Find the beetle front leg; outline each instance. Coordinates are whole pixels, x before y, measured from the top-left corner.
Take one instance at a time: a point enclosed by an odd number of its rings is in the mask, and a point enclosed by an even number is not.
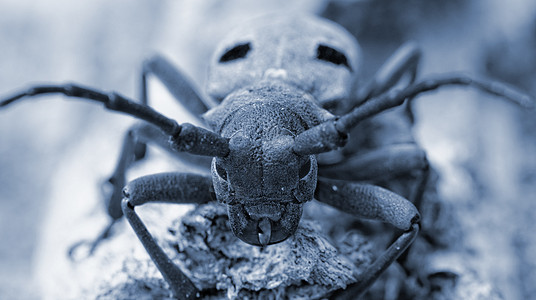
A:
[[[319,169],[319,176],[330,178],[342,178],[353,181],[364,181],[381,182],[404,175],[416,173],[418,177],[416,187],[413,193],[404,194],[418,209],[420,206],[429,175],[429,164],[425,151],[416,144],[411,143],[389,145],[369,152],[351,157],[333,165],[321,166]]]
[[[210,190],[212,183],[210,177],[195,174],[185,173],[163,173],[141,177],[131,182],[124,188],[125,198],[122,202],[122,210],[126,218],[153,261],[168,283],[174,294],[179,299],[194,299],[199,291],[186,275],[176,266],[157,243],[137,214],[134,209],[137,206],[152,202],[171,203],[181,204],[194,203],[199,204],[211,201]]]
[[[121,207],[121,201],[123,198],[123,189],[126,183],[126,172],[138,158],[136,154],[140,144],[146,145],[147,143],[156,145],[170,152],[186,163],[199,167],[209,168],[211,158],[204,156],[192,155],[187,153],[174,151],[170,146],[168,136],[156,127],[150,124],[144,122],[135,125],[130,128],[125,135],[119,159],[115,168],[112,174],[106,183],[111,185],[112,191],[106,199],[105,198],[107,211],[111,219],[110,223],[106,226],[96,239],[91,241],[82,241],[75,244],[68,250],[68,256],[72,259],[76,256],[74,251],[83,245],[88,245],[89,249],[86,255],[92,255],[100,243],[104,240],[109,237],[111,229],[118,219],[124,216]]]
[[[360,217],[378,220],[389,223],[398,228],[404,231],[382,255],[375,260],[361,276],[355,284],[350,285],[344,290],[339,291],[334,295],[336,299],[354,299],[361,296],[385,270],[390,265],[406,250],[416,237],[420,227],[418,223],[420,219],[420,215],[414,205],[404,198],[383,188],[371,185],[321,178],[320,177],[315,194],[315,198],[320,201]]]
[[[169,137],[156,127],[147,123],[140,123],[131,127],[125,135],[120,156],[116,166],[111,176],[108,181],[113,187],[113,191],[107,203],[108,212],[112,219],[116,219],[122,217],[121,205],[121,201],[123,197],[122,191],[126,183],[126,173],[129,168],[136,159],[136,146],[141,143],[146,144],[154,144],[176,156],[184,162],[192,166],[209,168],[210,164],[211,158],[206,156],[193,155],[183,152],[174,151],[171,147],[169,141]]]
[[[345,290],[338,290],[332,295],[333,299],[359,299],[370,287],[383,272],[408,248],[414,241],[419,231],[420,227],[418,223],[414,223],[408,230],[403,233],[383,252],[381,256],[376,259],[365,271],[361,278],[355,283],[347,286]]]

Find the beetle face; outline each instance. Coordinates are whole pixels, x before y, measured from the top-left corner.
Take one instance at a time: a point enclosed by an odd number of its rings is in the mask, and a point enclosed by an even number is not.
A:
[[[212,163],[212,172],[214,187],[218,200],[228,206],[228,213],[232,230],[235,235],[245,242],[254,245],[265,245],[277,243],[283,241],[295,232],[302,214],[302,207],[305,202],[312,199],[316,186],[317,164],[314,156],[300,157],[292,152],[293,136],[277,133],[270,139],[255,139],[247,136],[242,132],[236,133],[230,140],[230,154],[224,158],[215,158]]]
[[[348,32],[338,25],[329,21],[310,16],[290,15],[288,16],[269,16],[254,20],[229,34],[219,46],[211,62],[207,90],[210,95],[221,100],[231,92],[263,80],[279,80],[292,85],[312,95],[322,106],[327,107],[338,100],[347,98],[351,92],[355,79],[355,74],[359,67],[358,62],[359,48],[357,42]]]

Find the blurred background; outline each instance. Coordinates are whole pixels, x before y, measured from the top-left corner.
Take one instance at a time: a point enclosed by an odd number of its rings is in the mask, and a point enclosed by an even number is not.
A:
[[[536,4],[529,0],[428,1],[424,0],[314,1],[158,1],[142,0],[94,1],[44,0],[33,1],[0,0],[0,97],[35,83],[58,82],[78,82],[104,90],[113,90],[133,98],[137,97],[140,66],[143,59],[156,52],[163,53],[188,74],[201,89],[205,82],[207,61],[220,37],[244,19],[271,12],[303,11],[326,16],[346,26],[360,41],[365,59],[362,74],[364,81],[405,40],[416,40],[423,50],[421,76],[459,71],[505,80],[535,95],[536,61]],[[440,190],[446,199],[457,205],[477,269],[498,288],[506,299],[536,299],[536,243],[534,217],[536,209],[536,126],[535,117],[501,100],[467,89],[455,89],[418,98],[416,134],[441,176]],[[0,111],[0,299],[40,299],[40,282],[46,272],[36,266],[46,259],[41,250],[49,236],[67,234],[48,230],[47,224],[75,218],[74,210],[101,210],[99,182],[109,176],[119,153],[123,132],[134,120],[107,112],[99,106],[55,96],[30,99]],[[157,82],[151,82],[151,102],[159,110],[183,123],[189,119]],[[148,167],[137,172],[143,174],[149,172]],[[94,228],[96,234],[103,225]]]

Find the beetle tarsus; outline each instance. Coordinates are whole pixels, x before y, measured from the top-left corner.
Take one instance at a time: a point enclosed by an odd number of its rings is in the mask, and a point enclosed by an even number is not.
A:
[[[101,242],[110,237],[112,228],[118,219],[112,219],[111,221],[104,229],[99,235],[98,237],[93,240],[83,240],[76,243],[71,246],[67,252],[67,257],[72,261],[76,261],[87,258],[92,256],[98,247],[101,243]],[[81,245],[88,250],[83,254],[77,255],[80,251]]]

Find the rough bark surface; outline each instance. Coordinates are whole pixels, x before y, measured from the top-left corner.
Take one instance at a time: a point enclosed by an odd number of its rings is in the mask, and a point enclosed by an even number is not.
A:
[[[322,231],[318,223],[310,220],[303,220],[296,233],[284,242],[262,248],[246,244],[234,236],[230,230],[225,207],[215,204],[207,204],[196,208],[171,224],[166,234],[158,239],[175,262],[185,271],[207,299],[318,299],[337,289],[344,288],[349,284],[355,282],[357,277],[372,260],[372,246],[365,238],[354,233],[348,235],[340,243],[343,247],[342,251],[338,250]],[[131,297],[141,297],[166,299],[171,296],[167,286],[152,263],[149,259],[142,260],[129,257],[128,253],[123,257],[121,268],[98,284],[96,299],[127,299]],[[353,264],[344,252],[352,251]],[[107,261],[104,256],[96,259]]]

